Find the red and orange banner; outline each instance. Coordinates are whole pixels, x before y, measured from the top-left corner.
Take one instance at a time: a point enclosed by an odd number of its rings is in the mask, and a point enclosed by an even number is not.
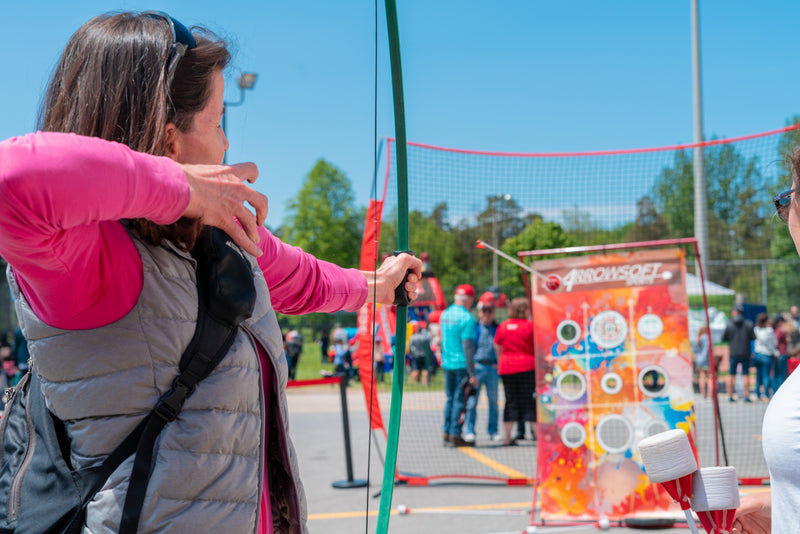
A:
[[[374,316],[373,303],[368,301],[359,309],[357,317],[357,346],[353,356],[353,365],[358,367],[360,380],[364,392],[366,404],[368,408],[371,430],[384,429],[380,407],[377,396],[377,387],[374,381],[373,350],[383,350],[384,354],[391,353],[391,338],[394,328],[394,311],[389,307],[377,305],[377,321]],[[376,266],[383,202],[371,198],[368,208],[362,242],[360,262],[360,271],[373,271]],[[381,340],[378,348],[374,342],[376,334]],[[373,333],[373,323],[376,331]]]

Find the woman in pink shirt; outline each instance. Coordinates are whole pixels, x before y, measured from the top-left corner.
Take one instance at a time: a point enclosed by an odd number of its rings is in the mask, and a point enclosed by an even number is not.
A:
[[[252,532],[306,532],[305,500],[288,431],[285,401],[286,367],[273,310],[290,314],[357,309],[368,299],[391,305],[396,287],[402,284],[413,301],[422,263],[406,254],[387,260],[375,274],[340,268],[279,241],[263,225],[267,215],[267,198],[246,185],[255,181],[259,172],[254,164],[221,165],[228,143],[220,124],[224,109],[224,69],[231,58],[224,42],[199,27],[193,33],[167,14],[151,12],[106,14],[88,21],[69,41],[50,83],[40,118],[40,132],[0,142],[0,253],[9,264],[9,281],[18,291],[18,314],[29,317],[26,332],[33,356],[32,371],[55,384],[60,376],[45,376],[59,356],[48,349],[59,333],[86,336],[127,323],[135,312],[143,317],[140,336],[153,351],[162,351],[177,364],[185,346],[168,347],[166,342],[177,337],[158,321],[145,322],[142,307],[150,280],[169,286],[204,225],[219,227],[255,259],[263,275],[263,324],[242,339],[252,339],[257,383],[246,369],[230,369],[237,381],[227,386],[230,391],[247,390],[261,400],[260,416],[263,433],[254,443],[263,449],[263,472],[251,480],[216,488],[221,497],[205,499],[229,467],[220,459],[208,482],[196,481],[205,470],[185,476],[190,489],[196,485],[198,493],[174,499],[156,494],[139,523],[141,533],[155,531],[167,524],[179,531],[190,531],[202,524],[200,531],[241,531],[240,521]],[[48,396],[48,408],[65,421],[76,459],[82,432],[103,432],[113,422],[140,414],[123,406],[107,413],[62,415],[71,408]],[[88,510],[86,527],[95,532],[114,532],[119,526],[117,505],[125,487],[105,487],[106,501],[97,497]],[[88,374],[63,382],[64,388],[122,398],[139,383],[110,384],[105,393]],[[125,338],[108,350],[107,365],[91,370],[112,377],[127,370],[119,363],[127,360]],[[248,510],[249,502],[226,503],[225,493],[242,485],[263,490],[255,513]],[[180,317],[166,296],[145,310]],[[223,422],[209,398],[208,418],[215,426]],[[280,487],[269,489],[274,473],[280,474]],[[239,440],[234,430],[219,445]],[[199,386],[196,397],[207,380],[211,388],[218,369]],[[235,463],[238,454],[234,446],[226,458]],[[87,346],[87,355],[98,353],[98,346]],[[276,330],[278,339],[259,334]],[[63,351],[80,354],[80,346]],[[180,422],[183,414],[163,431]]]
[[[503,383],[506,400],[503,415],[505,438],[504,445],[515,445],[510,432],[517,421],[529,421],[532,434],[535,440],[536,405],[534,396],[535,386],[535,358],[533,344],[533,330],[527,298],[520,297],[512,300],[509,306],[509,318],[498,326],[494,340],[495,352],[498,358],[498,373]]]

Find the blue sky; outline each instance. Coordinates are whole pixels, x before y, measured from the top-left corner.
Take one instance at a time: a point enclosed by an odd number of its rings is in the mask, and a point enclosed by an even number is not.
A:
[[[398,4],[408,140],[447,147],[505,152],[566,152],[651,147],[693,141],[689,0],[652,2],[621,0],[615,2],[514,0],[501,1],[401,0]],[[382,1],[378,6],[377,76],[375,69],[375,2],[343,0],[281,1],[65,1],[45,0],[37,2],[5,2],[0,28],[0,73],[0,139],[33,131],[43,87],[68,37],[84,22],[102,11],[164,9],[187,25],[202,24],[233,42],[236,56],[228,77],[227,100],[240,98],[234,80],[240,71],[255,71],[260,78],[241,106],[228,109],[229,162],[254,161],[261,171],[255,187],[270,197],[269,226],[279,226],[285,214],[285,202],[297,193],[303,178],[319,157],[330,161],[351,178],[358,205],[366,205],[372,182],[375,124],[378,138],[394,136],[388,49]],[[700,0],[704,128],[706,137],[734,137],[782,127],[800,106],[800,56],[797,52],[800,1]]]

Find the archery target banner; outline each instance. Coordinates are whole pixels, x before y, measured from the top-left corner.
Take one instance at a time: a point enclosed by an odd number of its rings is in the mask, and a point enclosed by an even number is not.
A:
[[[685,257],[682,249],[639,250],[538,261],[530,265],[545,276],[556,275],[563,281],[557,291],[550,291],[540,279],[534,277],[532,291],[538,410],[537,494],[541,520],[612,520],[664,511],[668,516],[681,510],[659,485],[651,484],[644,471],[636,445],[641,439],[677,427],[687,431],[694,448],[693,388],[691,348],[688,333],[688,301],[685,286]]]

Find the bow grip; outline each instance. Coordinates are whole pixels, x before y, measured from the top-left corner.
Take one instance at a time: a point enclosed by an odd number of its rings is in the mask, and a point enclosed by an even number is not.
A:
[[[402,282],[395,289],[395,298],[393,304],[395,306],[403,306],[407,307],[409,305],[410,301],[408,297],[408,293],[405,289],[404,286],[411,271],[407,270]],[[394,251],[392,256],[397,256],[404,253],[414,256],[415,255],[414,251],[408,250],[403,251]]]

